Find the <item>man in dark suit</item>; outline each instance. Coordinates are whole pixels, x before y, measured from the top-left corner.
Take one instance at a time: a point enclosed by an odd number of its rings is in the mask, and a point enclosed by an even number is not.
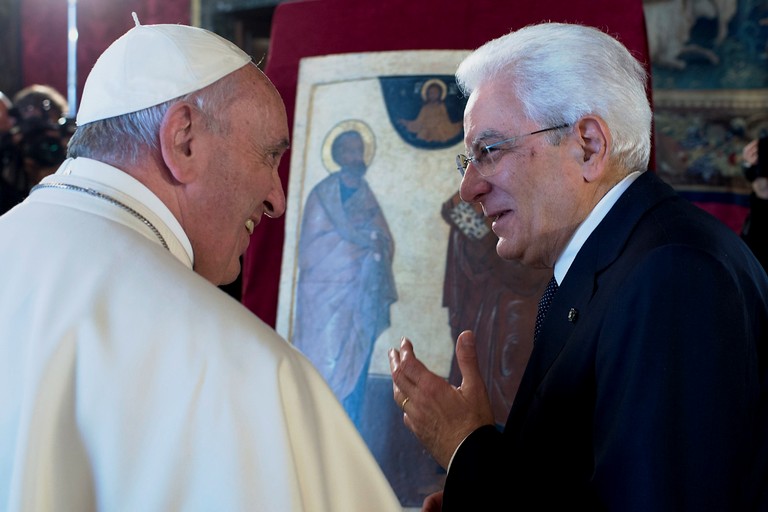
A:
[[[469,98],[464,118],[466,154],[456,158],[463,177],[460,192],[464,201],[481,204],[498,237],[497,254],[533,267],[553,268],[553,280],[542,298],[544,318],[537,321],[534,348],[503,432],[497,431],[475,356],[473,333],[461,333],[455,350],[464,381],[458,389],[428,370],[416,356],[409,340],[389,352],[396,401],[404,410],[404,421],[440,464],[448,469],[444,492],[426,498],[424,510],[511,510],[728,511],[755,509],[766,503],[768,443],[766,372],[768,349],[768,278],[739,236],[678,196],[647,169],[650,152],[651,112],[647,98],[645,70],[618,41],[598,30],[577,25],[547,23],[527,27],[490,42],[471,54],[459,67],[456,78]]]

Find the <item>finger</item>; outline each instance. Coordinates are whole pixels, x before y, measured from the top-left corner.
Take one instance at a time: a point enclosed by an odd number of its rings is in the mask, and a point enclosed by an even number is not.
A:
[[[400,362],[400,352],[394,348],[390,348],[388,352],[389,359],[390,373],[394,373],[399,366]]]
[[[400,408],[403,409],[403,402],[415,388],[415,385],[403,370],[403,361],[405,356],[405,352],[409,352],[411,360],[415,359],[412,344],[405,338],[401,338],[401,349],[399,350],[392,348],[389,351],[389,361],[393,384],[393,398]]]
[[[400,365],[399,363],[400,371],[415,385],[417,385],[419,380],[424,374],[424,373],[429,371],[425,365],[416,356],[414,348],[410,340],[406,338],[402,338],[400,352]]]
[[[415,353],[414,348],[411,342],[408,338],[404,337],[401,340],[400,351],[401,355],[401,359],[406,356],[415,357]]]
[[[396,373],[399,367],[400,363],[400,354],[398,350],[391,347],[388,352],[390,369],[393,385],[393,398],[396,403],[400,403],[404,397],[402,393],[396,383]]]
[[[429,379],[433,374],[416,356],[412,343],[406,338],[402,338],[400,350],[391,352],[390,356],[394,395],[396,401],[402,409],[406,409],[402,406],[404,400],[408,398],[411,405],[415,399],[418,403],[424,391],[419,387],[423,381]]]
[[[418,381],[427,369],[416,356],[412,343],[405,336],[401,341],[401,345],[400,349],[397,353],[392,355],[396,365],[392,373],[394,382],[406,393],[418,385]]]
[[[443,491],[439,491],[428,496],[424,499],[422,506],[422,512],[440,512],[442,505]]]
[[[474,332],[470,331],[464,331],[458,336],[456,347],[456,357],[462,378],[461,389],[466,394],[473,395],[486,392],[484,381],[481,374],[477,357]]]
[[[403,336],[400,341],[400,350],[392,348],[391,347],[390,352],[397,356],[398,363],[406,354],[410,354],[415,357],[413,345],[409,339]]]

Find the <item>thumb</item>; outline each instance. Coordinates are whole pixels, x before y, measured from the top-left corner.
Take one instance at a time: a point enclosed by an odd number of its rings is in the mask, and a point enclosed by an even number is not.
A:
[[[463,331],[459,336],[457,340],[456,351],[456,357],[462,378],[461,389],[468,395],[486,394],[485,385],[480,371],[475,344],[475,337],[473,331]]]
[[[471,406],[471,419],[477,426],[495,423],[494,416],[484,381],[481,374],[477,357],[474,332],[470,331],[464,331],[458,336],[456,348],[456,357],[462,377],[462,383],[459,390]]]

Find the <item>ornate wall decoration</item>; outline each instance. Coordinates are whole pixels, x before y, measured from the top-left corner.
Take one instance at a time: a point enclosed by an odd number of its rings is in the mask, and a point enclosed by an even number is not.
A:
[[[768,4],[763,0],[645,0],[644,5],[652,69],[655,133],[656,171],[682,194],[717,216],[735,230],[739,230],[745,214],[750,186],[743,176],[740,164],[742,147],[751,140],[768,133]]]

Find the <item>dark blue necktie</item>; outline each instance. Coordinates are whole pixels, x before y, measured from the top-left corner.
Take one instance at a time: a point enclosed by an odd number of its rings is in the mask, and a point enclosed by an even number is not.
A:
[[[535,324],[534,339],[534,343],[538,338],[541,326],[554,296],[558,288],[557,282],[554,275],[550,280],[538,304],[538,310]]]

